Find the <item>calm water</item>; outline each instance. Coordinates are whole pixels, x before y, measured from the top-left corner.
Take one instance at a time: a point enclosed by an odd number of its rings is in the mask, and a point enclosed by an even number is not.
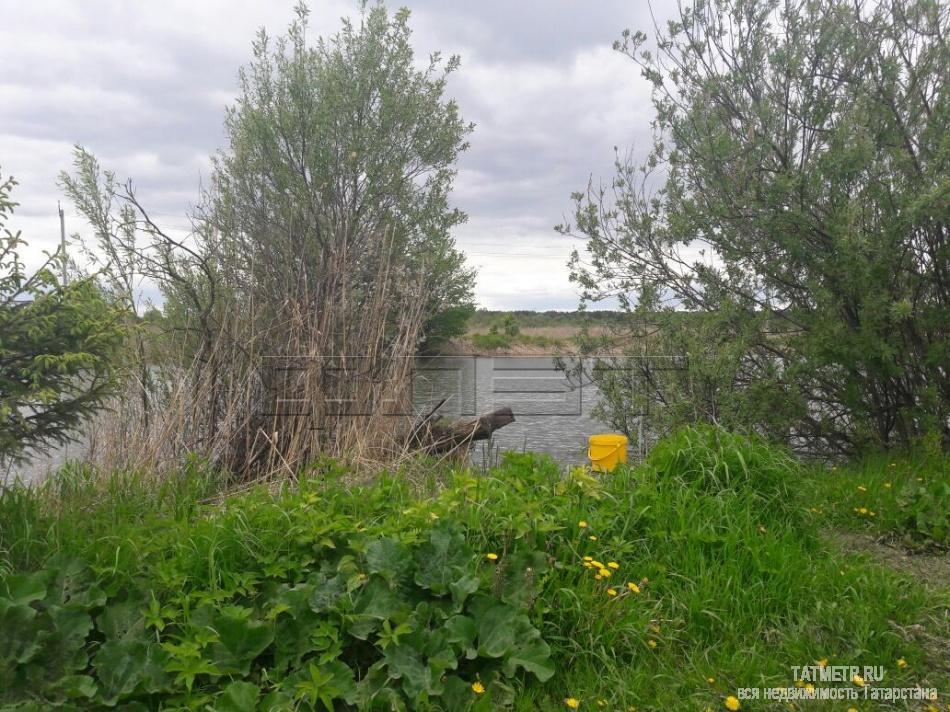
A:
[[[438,413],[451,418],[469,418],[506,406],[512,408],[516,421],[495,432],[490,446],[493,456],[496,450],[528,450],[547,453],[564,463],[586,462],[587,440],[590,434],[610,431],[609,427],[591,417],[591,411],[600,395],[593,384],[569,379],[563,371],[558,370],[551,357],[489,356],[441,357],[422,360],[414,383],[413,400],[416,412],[426,412],[444,397],[450,398]],[[476,444],[472,457],[477,464],[488,454],[484,444]]]
[[[413,406],[416,413],[426,413],[443,398],[448,399],[438,414],[454,419],[474,417],[504,406],[511,407],[516,420],[495,433],[490,443],[478,443],[473,447],[472,458],[474,463],[493,462],[500,450],[529,450],[547,453],[565,464],[585,462],[588,435],[611,430],[608,426],[592,418],[590,414],[599,397],[596,387],[588,382],[575,382],[557,369],[551,357],[492,356],[453,356],[420,359],[413,387]],[[8,476],[17,476],[28,481],[38,479],[61,465],[66,459],[83,457],[84,445],[80,442],[60,448],[52,448],[10,473],[0,473],[0,483]]]

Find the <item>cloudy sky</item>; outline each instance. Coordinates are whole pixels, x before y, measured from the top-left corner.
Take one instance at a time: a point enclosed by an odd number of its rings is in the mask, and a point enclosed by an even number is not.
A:
[[[465,118],[478,124],[461,163],[453,202],[471,216],[455,237],[479,273],[476,297],[481,307],[497,309],[574,309],[578,301],[564,265],[574,244],[551,229],[570,212],[570,192],[612,175],[613,146],[642,153],[650,139],[649,89],[632,62],[610,49],[624,28],[648,30],[653,25],[648,4],[629,0],[404,0],[412,12],[415,46],[421,55],[436,49],[461,55],[462,65],[449,87]],[[209,156],[224,145],[222,114],[235,95],[237,69],[248,61],[254,32],[261,26],[278,35],[293,17],[293,0],[164,0],[158,3],[121,0],[3,0],[3,21],[0,26],[0,174],[15,176],[20,183],[13,197],[21,204],[8,227],[21,229],[33,252],[55,248],[59,236],[57,172],[70,166],[72,145],[82,144],[96,154],[103,165],[135,180],[140,198],[167,227],[185,229],[188,209],[208,175]],[[348,0],[312,0],[311,36],[334,33],[342,15],[355,15],[359,4]],[[654,0],[653,11],[661,24],[673,5],[672,0]],[[65,205],[68,232],[85,230],[70,206]]]

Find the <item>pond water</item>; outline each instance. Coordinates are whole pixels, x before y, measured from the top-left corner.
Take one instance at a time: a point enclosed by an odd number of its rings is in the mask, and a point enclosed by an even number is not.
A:
[[[451,418],[471,418],[505,406],[512,408],[516,421],[495,432],[490,443],[476,443],[471,456],[475,464],[492,463],[499,451],[510,450],[543,452],[566,464],[586,462],[587,440],[591,434],[610,431],[608,426],[592,417],[591,412],[599,399],[598,389],[588,381],[567,376],[563,370],[559,370],[553,358],[545,356],[451,356],[420,360],[413,386],[413,405],[416,412],[425,413],[443,398],[449,398],[438,414]]]
[[[507,450],[544,452],[565,464],[586,462],[587,439],[591,434],[610,431],[608,426],[592,417],[591,411],[599,398],[598,388],[589,382],[568,377],[551,356],[442,356],[419,359],[413,384],[413,409],[415,413],[426,413],[442,399],[447,399],[437,414],[453,419],[472,418],[505,406],[512,408],[516,421],[495,432],[490,442],[476,443],[472,450],[473,465],[493,464],[501,452]],[[59,467],[68,459],[82,457],[85,448],[81,437],[79,442],[60,447],[52,447],[7,473],[0,472],[0,482],[17,477],[34,482]]]

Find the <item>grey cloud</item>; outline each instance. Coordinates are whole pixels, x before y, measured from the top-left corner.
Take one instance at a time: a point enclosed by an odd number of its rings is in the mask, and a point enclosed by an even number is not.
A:
[[[479,125],[461,162],[454,202],[471,216],[458,233],[458,242],[480,267],[478,298],[495,308],[572,308],[577,300],[563,264],[574,245],[550,230],[570,208],[570,192],[583,188],[589,177],[610,178],[614,146],[645,146],[649,139],[648,89],[631,62],[610,51],[610,44],[625,27],[644,28],[652,23],[646,4],[607,0],[591,3],[574,0],[486,1],[409,0],[418,51],[442,50],[462,54],[462,67],[449,85],[465,117]],[[258,27],[265,24],[272,35],[281,33],[292,16],[292,3],[166,0],[161,3],[128,3],[115,0],[64,3],[41,0],[8,4],[0,31],[0,46],[4,46],[4,74],[0,79],[0,169],[22,180],[15,196],[22,205],[13,222],[36,247],[51,248],[58,234],[56,174],[69,166],[71,145],[83,143],[118,173],[134,177],[144,200],[171,225],[179,228],[208,168],[208,157],[223,145],[224,108],[236,91],[238,68],[250,59],[250,44]],[[335,32],[342,14],[357,12],[355,2],[313,2],[311,35]],[[506,265],[516,262],[524,279],[515,279]],[[69,215],[71,229],[79,229],[78,217]],[[519,255],[507,261],[490,253]]]

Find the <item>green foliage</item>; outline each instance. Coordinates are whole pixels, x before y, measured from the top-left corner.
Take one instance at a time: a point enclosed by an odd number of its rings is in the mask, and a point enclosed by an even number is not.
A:
[[[900,511],[903,518],[903,527],[911,541],[930,543],[950,549],[950,479],[945,477],[941,480],[909,483],[900,494]]]
[[[510,348],[513,343],[512,339],[506,335],[500,334],[496,332],[494,333],[481,334],[477,333],[470,336],[470,340],[475,347],[479,349],[485,349],[489,350],[493,349]]]
[[[425,340],[422,346],[423,351],[432,351],[449,340],[463,335],[466,331],[469,319],[474,312],[474,306],[467,304],[459,306],[448,307],[437,313],[428,319],[424,327]]]
[[[357,24],[346,18],[341,31],[307,46],[307,8],[301,4],[287,33],[273,40],[262,30],[255,43],[253,61],[240,72],[240,96],[224,123],[231,149],[217,156],[215,172],[215,226],[221,230],[221,251],[231,288],[255,294],[257,309],[295,299],[320,301],[327,270],[342,270],[351,284],[351,299],[370,300],[380,260],[391,262],[392,274],[403,280],[413,278],[416,292],[396,294],[385,306],[395,323],[421,307],[428,339],[438,341],[454,334],[472,304],[474,272],[468,269],[449,232],[467,217],[448,203],[459,157],[474,126],[462,120],[456,102],[445,97],[447,77],[459,67],[459,59],[434,53],[423,63],[416,63],[407,9],[390,14],[383,4],[367,5]],[[345,251],[347,263],[333,263]]]
[[[345,471],[329,461],[301,477],[299,486],[276,493],[261,486],[211,506],[201,505],[218,480],[197,463],[156,494],[149,479],[115,473],[105,485],[74,471],[34,492],[16,488],[0,493],[0,620],[7,642],[0,654],[0,703],[103,705],[208,709],[557,709],[571,696],[587,707],[670,709],[716,707],[739,686],[789,685],[790,667],[826,657],[836,664],[886,664],[889,684],[909,686],[924,673],[932,684],[943,684],[926,644],[893,632],[924,622],[935,636],[946,635],[939,602],[912,583],[859,559],[836,556],[819,540],[809,508],[816,487],[802,488],[804,472],[789,455],[752,439],[711,428],[686,429],[658,446],[643,466],[596,477],[583,467],[564,472],[548,458],[510,453],[500,468],[482,475],[438,469],[423,495],[397,473],[366,487],[347,487],[337,480]],[[77,506],[57,507],[59,492]],[[902,656],[909,668],[891,667]]]
[[[15,206],[9,196],[15,182],[9,178],[0,182],[0,351],[0,463],[21,458],[31,449],[50,443],[67,441],[80,423],[99,408],[113,390],[117,351],[123,339],[123,310],[106,298],[92,278],[77,278],[65,285],[57,277],[53,269],[64,264],[65,256],[57,253],[31,274],[26,273],[20,255],[24,240],[3,226]]]
[[[637,382],[655,410],[668,409],[673,424],[703,421],[757,428],[785,442],[789,436],[814,451],[855,453],[868,446],[908,445],[918,436],[937,429],[947,443],[950,399],[944,365],[948,360],[947,217],[950,105],[942,78],[950,74],[950,52],[944,38],[950,30],[950,10],[932,0],[911,0],[882,4],[762,0],[716,0],[688,5],[655,37],[656,51],[648,50],[646,34],[626,31],[615,47],[635,61],[652,86],[656,136],[643,165],[618,156],[615,181],[575,195],[575,223],[560,230],[586,239],[586,252],[574,256],[572,274],[589,302],[618,295],[638,354],[653,346],[651,334],[658,326],[662,336],[653,355],[668,345],[691,362],[679,379],[668,373],[653,383],[645,373]],[[702,315],[702,324],[680,318],[682,311]]]
[[[873,454],[847,465],[815,466],[809,473],[816,495],[809,504],[814,515],[843,529],[872,532],[876,536],[912,549],[950,549],[950,460],[941,454],[920,449],[902,454]]]

